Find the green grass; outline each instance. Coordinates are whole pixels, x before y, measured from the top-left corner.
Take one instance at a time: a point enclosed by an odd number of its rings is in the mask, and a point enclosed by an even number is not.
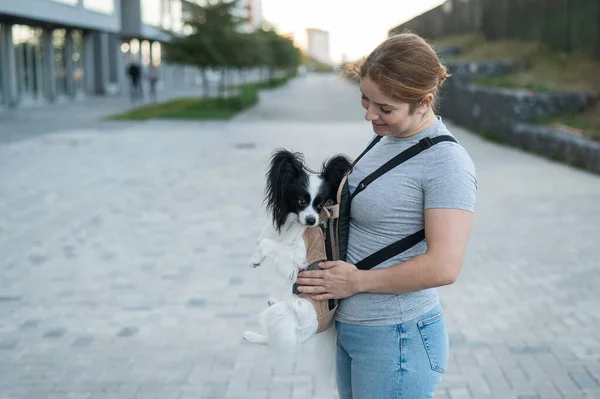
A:
[[[212,98],[206,101],[202,98],[180,98],[160,103],[147,105],[135,108],[108,118],[112,120],[134,120],[163,119],[196,120],[227,120],[233,117],[237,113],[254,105],[259,101],[259,90],[266,87],[277,87],[287,82],[288,78],[276,80],[265,84],[251,84],[240,87],[239,94],[228,98]]]
[[[535,119],[535,123],[541,125],[553,126],[553,127],[565,130],[571,133],[578,134],[596,141],[600,141],[600,102],[594,106],[580,113],[563,113],[548,117],[543,117]]]
[[[463,51],[467,51],[474,46],[480,43],[486,41],[482,34],[460,34],[462,35],[457,35],[445,37],[433,40],[427,40],[431,45],[438,46],[445,46],[460,47]]]
[[[600,61],[581,54],[567,54],[553,51],[541,43],[510,40],[503,40],[487,41],[480,35],[461,35],[433,40],[433,44],[455,45],[461,48],[463,52],[458,55],[443,58],[445,62],[460,61],[485,61],[504,60],[516,62],[518,66],[516,71],[508,75],[497,77],[483,77],[474,82],[479,84],[511,88],[520,88],[543,92],[550,91],[581,92],[600,92]]]
[[[175,100],[149,105],[138,107],[120,114],[109,117],[113,120],[136,120],[159,119],[172,119],[205,120],[209,119],[216,120],[225,120],[229,119],[235,115],[236,111],[232,109],[220,107],[216,105],[213,107],[206,107],[202,98],[181,98]]]
[[[526,89],[537,92],[548,92],[553,90],[543,82],[527,81],[528,80],[522,81],[516,76],[504,75],[502,76],[483,76],[475,78],[471,81],[475,84],[486,86]]]

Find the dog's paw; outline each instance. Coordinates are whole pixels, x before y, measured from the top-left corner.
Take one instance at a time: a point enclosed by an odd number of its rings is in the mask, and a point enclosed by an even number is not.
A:
[[[295,282],[296,279],[298,274],[298,269],[295,267],[286,262],[285,264],[278,264],[277,267],[277,271],[279,275],[287,280],[294,282]]]
[[[279,302],[277,300],[273,298],[269,298],[267,302],[267,303],[269,307]]]
[[[242,334],[242,338],[246,341],[250,343],[259,344],[267,344],[267,338],[264,336],[251,331],[244,331]]]
[[[265,259],[267,257],[261,254],[263,253],[257,252],[252,256],[248,264],[251,268],[255,268],[260,266]]]
[[[250,331],[244,331],[243,333],[242,331],[242,336],[243,340],[251,342],[255,334],[256,333],[254,333]]]

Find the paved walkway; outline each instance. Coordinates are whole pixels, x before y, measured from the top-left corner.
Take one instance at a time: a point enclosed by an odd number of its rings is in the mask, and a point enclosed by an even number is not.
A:
[[[123,128],[124,122],[116,124],[106,120],[108,116],[120,113],[137,106],[151,104],[149,96],[146,91],[144,102],[132,104],[128,94],[107,96],[93,96],[72,100],[60,100],[52,104],[36,105],[25,105],[15,109],[0,109],[0,144],[29,138],[51,133],[71,131],[77,132],[83,129],[93,127],[105,131],[119,130]],[[163,90],[159,90],[157,94],[157,101],[165,101],[173,98],[202,95],[202,87],[191,87]]]
[[[46,129],[47,134],[27,133],[21,124],[2,125],[0,135],[20,135],[0,144],[0,374],[0,399],[107,398],[205,398],[336,399],[333,381],[315,375],[307,358],[273,360],[262,347],[247,345],[239,339],[242,329],[257,326],[253,315],[263,308],[272,285],[265,273],[245,267],[264,217],[261,209],[264,169],[271,150],[279,146],[306,152],[308,164],[315,166],[336,151],[356,155],[369,138],[370,128],[363,120],[356,88],[333,77],[298,78],[282,89],[263,93],[261,104],[230,122],[162,122],[81,124],[77,129]],[[480,185],[476,221],[467,259],[457,284],[439,289],[451,335],[452,359],[436,398],[554,399],[600,398],[600,247],[600,181],[599,177],[489,142],[456,127],[452,129],[475,160]],[[58,119],[74,115],[68,108]]]

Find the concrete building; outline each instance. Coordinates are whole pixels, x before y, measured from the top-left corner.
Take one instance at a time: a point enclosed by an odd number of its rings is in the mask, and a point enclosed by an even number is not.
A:
[[[285,35],[293,38],[295,45],[302,50],[304,54],[312,57],[318,61],[328,64],[332,64],[330,53],[330,47],[329,32],[319,29],[307,28]]]
[[[256,29],[262,27],[263,23],[262,10],[262,4],[261,0],[244,0],[240,3],[244,4],[247,11],[248,22],[251,28],[252,29]]]
[[[125,69],[130,58],[137,58],[145,68],[152,63],[161,64],[162,44],[169,39],[168,33],[180,34],[182,30],[182,0],[1,0],[0,5],[0,108],[15,107],[48,102],[73,100],[83,96],[115,94],[127,90],[128,84]],[[185,80],[187,74],[164,65],[160,68],[163,81]]]

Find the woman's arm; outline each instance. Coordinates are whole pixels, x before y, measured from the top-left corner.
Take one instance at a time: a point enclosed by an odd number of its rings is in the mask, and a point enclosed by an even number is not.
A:
[[[363,271],[358,271],[356,282],[357,292],[389,293],[403,293],[452,284],[456,281],[463,263],[472,225],[473,214],[467,211],[452,209],[427,209],[425,213],[425,233],[427,244],[427,251],[406,261],[388,268]]]
[[[359,292],[386,293],[404,293],[451,284],[456,281],[463,263],[472,225],[473,213],[456,209],[435,208],[425,210],[425,234],[428,248],[425,254],[419,255],[406,261],[388,268],[362,271],[352,265],[341,261],[325,262],[320,266],[326,270],[301,272],[297,282],[306,287],[300,287],[301,292],[318,294],[313,298],[320,300],[346,297]]]

